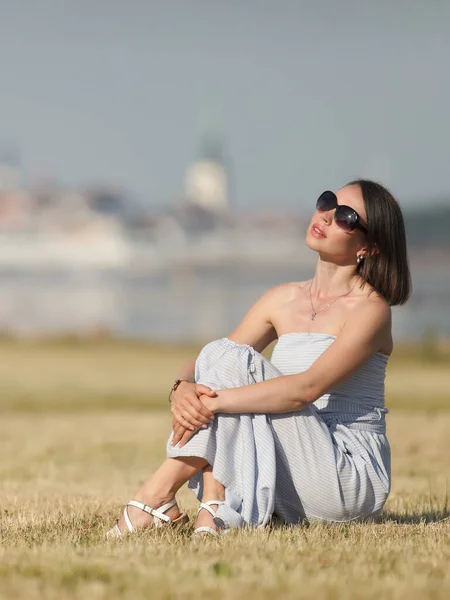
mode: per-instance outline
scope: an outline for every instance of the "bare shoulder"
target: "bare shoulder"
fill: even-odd
[[[360,300],[355,307],[355,316],[365,315],[366,318],[371,319],[376,319],[377,323],[381,324],[390,325],[391,323],[392,314],[391,307],[385,299],[372,288],[368,285],[365,285],[362,289],[362,295]]]
[[[375,291],[370,290],[370,293],[363,293],[355,304],[350,317],[345,324],[343,331],[352,332],[357,332],[360,336],[364,334],[377,340],[378,346],[377,350],[389,355],[393,350],[392,329],[392,313],[391,308],[387,301]]]
[[[294,295],[294,291],[292,287],[289,283],[282,283],[266,290],[262,295],[249,310],[237,327],[228,337],[230,339],[235,342],[250,345],[260,352],[269,344],[276,339],[277,333],[273,323],[275,314],[293,299]]]
[[[296,300],[299,297],[304,295],[304,290],[306,282],[286,282],[277,285],[269,289],[264,295],[267,300],[272,301],[278,306],[283,305]]]

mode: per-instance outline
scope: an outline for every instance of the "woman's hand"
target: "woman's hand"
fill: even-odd
[[[182,426],[190,431],[194,432],[199,428],[208,424],[214,420],[214,413],[209,409],[200,401],[199,397],[203,395],[206,399],[215,397],[215,392],[208,387],[203,385],[185,382],[182,382],[172,395],[171,412],[175,420]]]
[[[194,435],[198,429],[196,429],[193,431],[182,426],[174,417],[172,421],[173,437],[171,441],[171,446],[176,446],[178,443],[180,448],[185,445]],[[205,425],[201,427],[206,427]]]
[[[206,408],[214,414],[220,412],[221,412],[221,403],[226,393],[230,390],[219,390],[221,391],[216,391],[214,396],[203,394],[199,396],[199,399]]]
[[[172,446],[179,444],[179,447],[184,446],[194,435],[200,428],[197,427],[189,430],[186,426],[181,425],[175,417],[172,420],[173,437],[171,443]],[[214,396],[203,394],[200,395],[199,400],[205,407],[214,413],[220,412],[220,398],[222,398],[224,393],[223,390],[215,393]],[[205,424],[201,428],[205,429],[209,426]]]

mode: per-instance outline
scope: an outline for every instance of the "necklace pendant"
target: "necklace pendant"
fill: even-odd
[[[311,320],[314,321],[317,313],[315,312],[313,312],[311,316]]]

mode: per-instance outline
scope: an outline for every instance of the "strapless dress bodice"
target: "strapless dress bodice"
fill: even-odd
[[[346,380],[317,399],[314,404],[324,416],[335,417],[341,422],[346,415],[353,420],[357,414],[357,420],[363,422],[384,421],[384,415],[387,411],[384,404],[386,368],[389,356],[382,353],[375,353],[362,367]],[[310,333],[294,332],[281,335],[272,353],[271,362],[285,375],[296,374],[306,371],[329,346],[337,340],[336,336],[324,333]]]

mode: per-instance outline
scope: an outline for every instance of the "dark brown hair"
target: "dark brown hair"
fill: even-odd
[[[411,291],[411,279],[407,252],[406,235],[404,221],[400,206],[389,190],[380,184],[366,179],[358,179],[346,184],[359,186],[363,199],[367,216],[368,230],[367,236],[369,249],[375,247],[379,252],[364,259],[357,267],[358,274],[368,283],[392,306],[405,303],[409,298]]]

